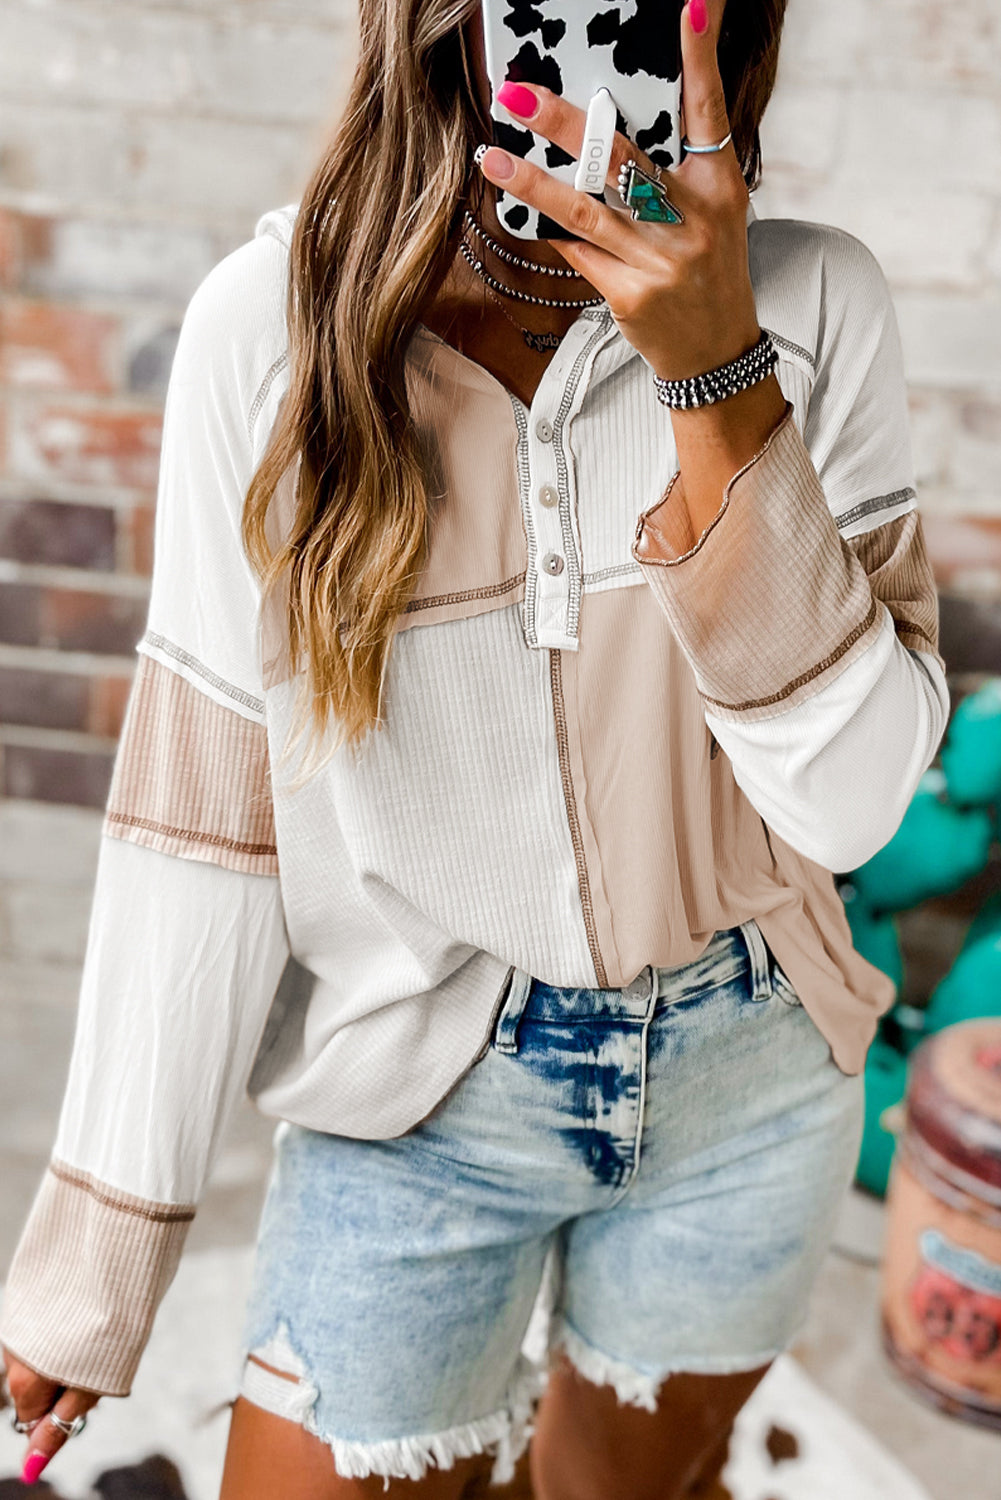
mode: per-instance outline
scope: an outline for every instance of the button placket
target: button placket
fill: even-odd
[[[606,335],[599,342],[607,342],[608,328],[596,329],[596,320],[584,317],[566,334],[558,356],[544,372],[530,407],[523,408],[525,420],[521,431],[526,461],[522,494],[533,555],[531,582],[526,585],[526,627],[531,645],[576,650],[578,645],[574,620],[582,573],[582,561],[572,511],[572,473],[567,472],[565,434],[557,431],[557,421],[567,421],[580,402],[596,347],[596,332]]]

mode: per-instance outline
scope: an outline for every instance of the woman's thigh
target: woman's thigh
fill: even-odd
[[[565,1357],[555,1366],[537,1416],[530,1455],[531,1493],[537,1500],[693,1500],[713,1500],[727,1453],[727,1441],[734,1420],[769,1366],[727,1375],[675,1374],[660,1387],[654,1411],[620,1402],[612,1386],[591,1383]]]
[[[296,1422],[279,1417],[239,1397],[234,1406],[219,1500],[378,1500],[473,1500],[473,1496],[491,1500],[532,1500],[527,1452],[519,1463],[514,1482],[498,1487],[490,1484],[494,1459],[486,1453],[459,1460],[450,1468],[430,1470],[423,1479],[388,1479],[375,1474],[363,1479],[345,1478],[337,1473],[329,1446]]]

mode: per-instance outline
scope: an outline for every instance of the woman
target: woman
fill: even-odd
[[[934,594],[913,487],[899,341],[885,280],[868,250],[841,230],[754,217],[759,121],[773,86],[784,0],[690,2],[680,12],[687,155],[663,186],[684,222],[635,220],[492,148],[478,0],[361,0],[361,60],[342,126],[297,209],[271,213],[196,293],[185,320],[168,396],[150,612],[107,807],[71,1073],[56,1145],[11,1270],[0,1332],[32,1480],[101,1394],[126,1394],[231,1108],[245,1088],[278,1126],[223,1488],[224,1500],[492,1493],[570,1500],[681,1496],[710,1483],[734,1415],[797,1327],[858,1147],[863,1056],[892,986],[854,951],[831,871],[852,869],[888,841],[939,742],[948,712]],[[501,93],[511,117],[576,156],[582,114],[540,85]],[[525,244],[500,229],[494,192],[499,185],[574,235]],[[554,1367],[536,1411],[543,1372],[523,1346],[534,1305],[548,1327]],[[631,158],[656,179],[657,163],[619,136],[608,183]],[[690,378],[709,372],[721,399],[693,406]],[[290,952],[308,983],[277,987]]]

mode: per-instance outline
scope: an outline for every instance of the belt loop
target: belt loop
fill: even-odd
[[[513,966],[508,992],[496,1024],[494,1039],[495,1049],[501,1053],[514,1054],[518,1052],[517,1030],[527,1002],[532,983],[532,975]]]
[[[751,918],[740,924],[740,929],[744,936],[750,958],[753,990],[752,999],[757,1001],[770,999],[772,992],[771,963],[770,952],[755,918]]]

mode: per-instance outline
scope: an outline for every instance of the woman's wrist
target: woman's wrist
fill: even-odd
[[[727,487],[735,475],[759,453],[786,414],[788,404],[773,371],[766,379],[725,400],[697,408],[670,410],[681,476],[680,490],[689,515],[693,534],[698,537],[718,513]]]

